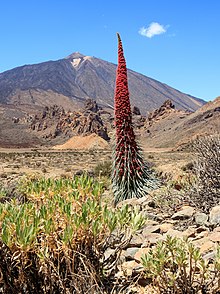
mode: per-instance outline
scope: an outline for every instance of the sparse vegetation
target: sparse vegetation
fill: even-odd
[[[145,273],[147,277],[152,279],[152,282],[155,288],[159,290],[159,293],[187,294],[194,293],[219,293],[220,279],[220,246],[216,252],[216,257],[211,268],[206,261],[202,257],[198,248],[197,248],[190,242],[168,236],[166,240],[158,243],[157,246],[142,257],[142,263],[145,269]]]
[[[217,251],[214,262],[211,266],[202,257],[198,248],[188,241],[186,241],[168,236],[166,240],[158,243],[154,249],[150,249],[149,253],[144,255],[142,258],[142,263],[145,269],[146,277],[152,279],[153,285],[159,293],[187,294],[196,293],[211,293],[209,294],[219,293],[220,287],[220,246]]]

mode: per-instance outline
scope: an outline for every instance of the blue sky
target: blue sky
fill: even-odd
[[[219,83],[220,61],[220,0],[138,0],[134,1],[114,0],[109,1],[101,0],[94,1],[48,0],[0,0],[0,73],[18,66],[52,60],[60,59],[76,51],[112,62],[117,63],[117,44],[116,31],[121,34],[128,68],[165,83],[181,91],[206,100],[211,100],[220,95]]]

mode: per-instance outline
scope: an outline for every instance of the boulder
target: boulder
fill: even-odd
[[[208,221],[208,215],[204,213],[200,212],[198,212],[194,215],[195,221],[195,223],[198,225],[206,225]]]
[[[188,219],[193,216],[193,215],[195,212],[195,208],[188,206],[183,206],[180,211],[176,212],[171,218],[174,220],[183,220]]]
[[[216,225],[220,224],[220,205],[213,207],[210,212],[209,216],[209,220],[212,225]]]

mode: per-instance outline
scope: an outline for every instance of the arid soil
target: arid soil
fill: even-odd
[[[101,149],[109,149],[109,145],[104,139],[93,133],[93,134],[86,136],[75,136],[70,139],[63,144],[54,146],[53,149],[58,150],[74,149],[81,150]]]
[[[49,177],[70,176],[76,173],[85,171],[92,172],[98,164],[111,160],[111,148],[106,149],[74,150],[37,149],[8,149],[0,149],[0,181],[3,182],[12,180],[25,174],[32,174],[37,173]],[[168,149],[152,149],[144,149],[143,152],[144,156],[158,172],[161,172],[165,175],[171,177],[177,177],[181,172],[182,167],[192,160],[192,154],[185,152],[175,152]]]

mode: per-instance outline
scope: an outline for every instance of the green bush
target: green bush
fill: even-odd
[[[15,293],[107,293],[110,279],[119,254],[124,243],[129,241],[134,231],[140,228],[144,221],[141,216],[130,210],[127,206],[119,210],[114,210],[102,205],[101,198],[103,190],[102,185],[88,176],[83,176],[70,179],[56,179],[34,178],[24,179],[20,184],[19,188],[28,200],[24,203],[18,203],[15,199],[0,205],[0,241],[1,245],[0,256],[0,292],[6,294]],[[114,253],[107,259],[103,258],[105,250],[112,245],[117,246]]]
[[[146,277],[151,278],[154,286],[160,293],[186,294],[195,293],[220,293],[220,248],[218,248],[215,259],[212,265],[209,265],[202,257],[198,248],[197,248],[190,242],[168,236],[166,240],[158,243],[154,249],[150,249],[149,253],[144,255],[142,258],[142,263],[145,269]]]
[[[0,199],[5,197],[6,196],[6,192],[4,188],[0,186]]]

